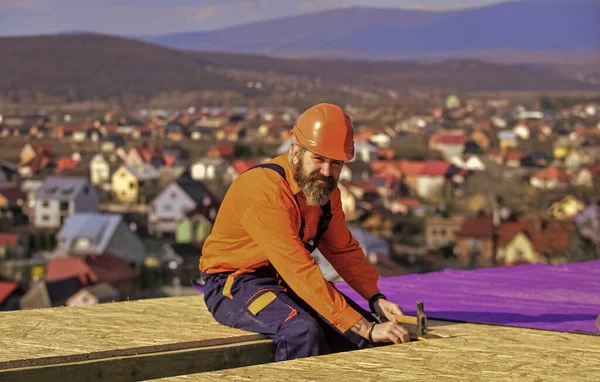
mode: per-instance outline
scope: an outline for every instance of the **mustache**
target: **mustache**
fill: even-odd
[[[316,172],[312,174],[311,174],[309,178],[309,181],[322,181],[331,184],[335,184],[335,178],[332,176],[326,176],[320,173],[320,172]]]

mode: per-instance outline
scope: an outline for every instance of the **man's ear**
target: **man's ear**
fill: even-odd
[[[294,165],[298,163],[298,156],[299,150],[297,146],[295,145],[291,145],[292,155],[292,162]]]

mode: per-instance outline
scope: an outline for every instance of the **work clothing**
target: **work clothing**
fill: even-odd
[[[279,276],[272,266],[258,268],[253,272],[237,276],[231,291],[233,298],[229,298],[223,295],[223,289],[227,281],[228,273],[205,274],[204,298],[209,311],[219,323],[244,330],[264,334],[276,344],[275,361],[281,361],[326,354],[334,352],[355,350],[372,347],[372,343],[352,331],[342,334],[333,326],[293,292]],[[373,315],[363,309],[347,297],[342,295],[350,306],[371,322],[377,322]]]
[[[338,106],[326,103],[320,103],[308,109],[299,117],[297,122],[291,131],[299,145],[315,153],[330,159],[342,161],[350,161],[354,156],[354,135],[352,122],[349,116]]]
[[[205,242],[200,262],[200,270],[205,274],[228,273],[221,293],[233,301],[236,280],[241,274],[251,273],[257,268],[272,265],[280,276],[295,293],[321,316],[343,333],[347,331],[362,318],[360,312],[351,306],[340,292],[324,279],[318,266],[303,245],[315,237],[319,219],[323,212],[321,206],[308,206],[303,192],[293,177],[293,168],[286,153],[270,161],[285,168],[286,180],[276,172],[267,168],[252,169],[239,176],[231,185],[222,203],[212,232]],[[341,204],[340,191],[337,187],[331,195],[331,221],[319,244],[319,250],[345,281],[365,299],[378,292],[377,281],[379,276],[375,269],[366,261],[364,253],[347,228]],[[303,239],[298,234],[303,217],[305,222]]]

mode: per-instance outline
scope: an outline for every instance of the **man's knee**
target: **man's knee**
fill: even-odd
[[[313,345],[317,347],[322,343],[324,335],[321,327],[317,321],[313,317],[308,314],[301,314],[294,317],[283,324],[279,333],[285,337],[287,342],[302,343],[309,345]]]

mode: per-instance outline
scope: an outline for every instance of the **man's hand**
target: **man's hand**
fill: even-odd
[[[372,305],[375,309],[375,313],[377,313],[381,319],[382,322],[390,321],[392,322],[396,322],[395,315],[404,315],[400,306],[384,299],[379,299]]]
[[[394,322],[386,322],[384,323],[380,323],[375,325],[372,332],[372,338],[373,342],[392,342],[395,344],[410,342],[410,336],[407,330],[402,326]]]

